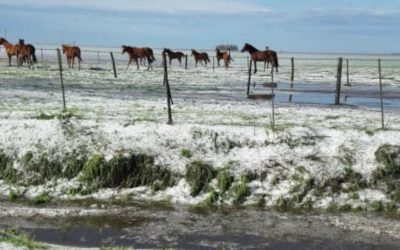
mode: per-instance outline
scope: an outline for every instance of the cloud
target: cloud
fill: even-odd
[[[203,13],[226,14],[267,13],[271,10],[265,6],[243,2],[224,0],[143,0],[67,0],[63,1],[59,0],[2,0],[1,4],[9,6],[23,7],[54,8],[60,8],[64,7],[73,8],[77,8],[93,10],[120,11],[125,12],[154,12],[171,13],[190,12]]]

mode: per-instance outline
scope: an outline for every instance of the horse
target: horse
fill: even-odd
[[[174,59],[176,59],[180,62],[179,63],[181,67],[181,61],[182,57],[186,56],[183,54],[185,53],[179,52],[181,51],[173,52],[172,50],[165,48],[164,49],[162,53],[164,53],[168,54],[169,60],[169,65],[171,65],[171,61]]]
[[[271,63],[273,67],[272,67],[271,71],[272,73],[274,66],[276,70],[277,73],[279,65],[278,61],[278,57],[276,52],[272,50],[260,51],[251,45],[247,43],[245,43],[245,44],[241,51],[242,53],[246,51],[250,54],[251,57],[250,66],[253,61],[254,63],[254,73],[258,72],[257,71],[256,61],[268,62]]]
[[[196,50],[192,49],[192,54],[190,55],[194,56],[195,62],[195,67],[197,67],[198,62],[202,63],[204,60],[205,65],[207,65],[207,62],[211,62],[210,61],[208,54],[204,52],[200,53],[202,52],[197,52]]]
[[[122,45],[122,53],[123,55],[126,51],[127,52],[129,56],[128,67],[128,69],[131,63],[133,59],[134,60],[135,60],[137,67],[138,70],[139,68],[139,64],[138,60],[142,58],[146,58],[148,63],[148,67],[147,70],[153,69],[152,66],[152,62],[156,61],[155,60],[152,49],[148,47],[141,48],[128,46]]]
[[[221,52],[217,47],[216,50],[216,55],[218,67],[220,66],[220,60],[223,60],[224,62],[225,68],[228,69],[230,61],[234,61],[233,60],[230,55],[230,50],[223,52]]]
[[[4,38],[0,38],[0,45],[3,45],[5,47],[6,53],[9,61],[9,65],[11,68],[11,64],[12,56],[16,56],[17,54],[17,50],[19,46],[18,44],[16,45],[14,45],[10,43]]]
[[[27,62],[30,69],[32,67],[34,63],[37,63],[37,59],[35,53],[35,48],[33,45],[29,44],[25,44],[24,40],[23,39],[19,39],[19,42],[17,46],[16,47],[16,54],[17,58],[18,66],[22,66],[24,62]]]
[[[67,59],[68,67],[73,69],[74,68],[74,64],[75,56],[78,60],[78,68],[80,71],[81,65],[80,67],[82,59],[81,58],[81,51],[79,47],[77,46],[71,46],[63,44],[62,45],[62,50],[65,55]]]

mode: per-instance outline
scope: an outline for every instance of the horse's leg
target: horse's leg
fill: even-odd
[[[256,60],[252,60],[254,63],[254,74],[257,73],[257,69]]]
[[[79,57],[78,59],[78,70],[82,69],[81,68],[81,61]]]
[[[181,57],[178,57],[178,59],[180,67],[181,67]]]
[[[137,66],[137,70],[139,70],[139,61],[136,57],[135,60]]]
[[[128,63],[127,70],[128,70],[130,65],[132,61],[132,57],[130,57]]]
[[[11,67],[11,63],[12,55],[8,54],[7,53],[9,62],[9,67]]]
[[[74,63],[75,57],[72,57],[72,70],[74,67]]]

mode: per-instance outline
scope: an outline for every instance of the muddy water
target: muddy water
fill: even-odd
[[[344,230],[327,223],[323,216],[280,213],[251,208],[241,209],[204,209],[184,207],[175,207],[155,205],[138,205],[127,207],[111,207],[96,209],[72,206],[35,208],[12,204],[7,204],[9,211],[0,213],[0,228],[6,228],[15,227],[30,233],[36,240],[59,245],[86,247],[117,246],[132,246],[136,248],[162,248],[167,247],[187,249],[324,249],[400,249],[400,240],[386,234],[377,234],[362,230]]]

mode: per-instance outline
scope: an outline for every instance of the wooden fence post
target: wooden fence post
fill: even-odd
[[[291,75],[290,82],[291,80],[290,89],[293,90],[294,78],[294,57],[292,57],[291,60]],[[292,100],[292,94],[290,94],[289,97],[289,102],[293,101]]]
[[[185,69],[188,69],[188,57],[186,53],[185,58]]]
[[[57,48],[58,61],[59,65],[60,78],[62,94],[63,104],[63,109],[65,110],[66,108],[65,93],[63,79],[63,75],[62,71],[63,73],[62,62],[61,53],[59,48]]]
[[[113,68],[114,76],[116,79],[117,77],[117,73],[115,63],[114,57],[112,52],[110,52],[111,59]]]
[[[213,55],[213,72],[215,72],[215,57]]]
[[[249,95],[250,90],[251,78],[252,64],[250,61],[250,64],[248,66],[248,78],[247,91],[247,95]]]
[[[346,86],[350,86],[349,73],[349,59],[346,59]]]
[[[384,129],[384,110],[383,99],[383,95],[382,78],[381,63],[381,59],[378,59],[378,70],[379,76],[380,92],[380,97],[381,113],[381,119],[382,129]]]
[[[167,63],[166,58],[166,53],[164,52],[162,53],[163,57],[164,75],[164,85],[166,85],[167,104],[168,112],[168,120],[167,124],[171,125],[173,124],[171,110],[171,104],[173,104],[172,98],[170,90],[169,82],[168,77]]]
[[[343,59],[341,56],[338,60],[337,73],[336,91],[335,100],[335,105],[340,105],[340,101],[341,87],[342,71]]]
[[[274,79],[274,65],[272,62],[271,64],[272,69],[271,74],[271,86],[272,102],[272,113],[271,126],[274,131],[275,125],[275,97],[274,90],[275,86]]]

